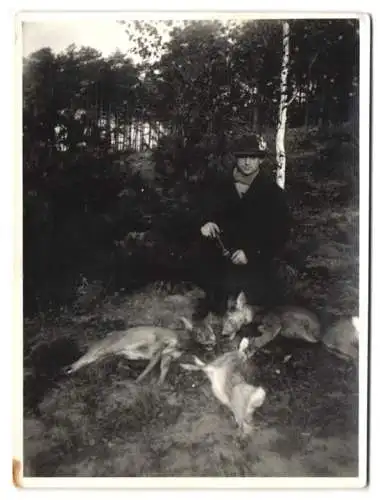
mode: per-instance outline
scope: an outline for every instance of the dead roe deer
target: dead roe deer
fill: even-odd
[[[158,383],[163,384],[172,361],[179,358],[183,353],[190,348],[192,343],[196,343],[208,348],[216,345],[216,337],[211,326],[207,323],[201,327],[194,327],[192,323],[185,318],[180,318],[186,330],[177,330],[155,326],[137,326],[125,330],[112,332],[103,339],[93,344],[83,356],[64,370],[65,374],[71,374],[85,366],[93,363],[109,355],[121,355],[130,360],[150,360],[145,369],[136,380],[139,382],[145,378],[160,361],[160,375]]]
[[[256,349],[264,346],[278,335],[291,339],[300,339],[310,343],[322,342],[329,351],[344,359],[356,359],[358,354],[359,332],[359,321],[358,317],[340,318],[322,330],[318,317],[312,312],[304,308],[295,306],[282,306],[274,309],[264,314],[257,329],[261,336],[253,339],[252,343]],[[243,326],[251,324],[261,308],[247,304],[245,293],[241,292],[234,303],[230,301],[228,309],[223,321],[222,335],[227,336],[232,340]]]
[[[253,430],[252,419],[254,410],[262,405],[266,396],[265,390],[261,387],[248,384],[245,379],[244,374],[244,363],[248,360],[247,351],[249,344],[248,338],[243,338],[240,343],[239,348],[221,355],[213,361],[207,364],[200,360],[198,357],[194,356],[194,364],[189,364],[181,363],[180,366],[187,370],[200,370],[204,372],[211,383],[211,387],[215,397],[232,411],[239,428],[245,435]]]

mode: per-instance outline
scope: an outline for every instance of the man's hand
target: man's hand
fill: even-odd
[[[201,233],[204,237],[211,238],[215,238],[220,232],[220,230],[217,224],[213,222],[208,222],[201,227]]]
[[[232,254],[231,259],[231,260],[234,264],[239,265],[244,265],[248,263],[248,260],[246,255],[243,250],[237,250]]]

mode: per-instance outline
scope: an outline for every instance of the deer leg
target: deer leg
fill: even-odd
[[[144,370],[138,377],[135,382],[140,382],[144,378],[151,372],[154,367],[159,361],[162,354],[162,350],[157,350],[153,355],[151,359],[148,364]]]
[[[171,364],[172,358],[169,354],[167,354],[162,356],[161,360],[160,369],[161,371],[160,376],[158,382],[159,385],[162,385],[165,379]]]
[[[160,369],[161,371],[158,383],[160,385],[163,383],[168,372],[170,365],[172,361],[177,359],[181,356],[183,352],[181,350],[169,348],[163,351],[161,360],[161,364]]]
[[[263,328],[260,325],[258,329],[262,336],[253,338],[253,344],[256,349],[260,349],[267,344],[280,334],[281,328],[281,327],[276,328],[275,332],[267,331]]]

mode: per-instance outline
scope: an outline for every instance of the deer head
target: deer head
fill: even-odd
[[[244,292],[240,292],[236,300],[228,309],[225,315],[223,322],[222,335],[227,336],[232,340],[240,330],[243,326],[252,323],[255,313],[254,308],[248,305]]]
[[[208,348],[214,347],[217,343],[217,339],[214,331],[211,325],[208,321],[203,321],[199,324],[194,325],[191,321],[184,317],[180,318],[184,325],[186,330],[190,332],[192,337],[194,341]]]

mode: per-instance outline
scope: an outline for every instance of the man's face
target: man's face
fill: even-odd
[[[260,158],[254,157],[239,157],[237,160],[237,164],[238,168],[242,173],[246,175],[250,175],[256,172],[259,168],[262,160]]]

